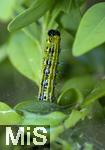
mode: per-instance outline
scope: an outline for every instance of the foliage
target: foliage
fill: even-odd
[[[9,65],[13,65],[20,74],[24,75],[28,80],[33,82],[34,86],[39,86],[40,82],[40,78],[41,64],[43,56],[43,51],[46,45],[47,31],[52,28],[57,29],[61,32],[61,46],[60,63],[64,62],[61,66],[60,64],[58,68],[59,71],[56,92],[56,97],[53,103],[43,102],[39,102],[35,96],[33,100],[24,101],[21,99],[22,102],[17,104],[16,106],[12,108],[5,104],[4,101],[0,102],[0,124],[20,124],[25,125],[29,124],[36,125],[38,124],[43,125],[51,125],[51,139],[52,149],[78,150],[82,147],[87,150],[91,150],[98,147],[92,141],[88,144],[88,140],[81,142],[81,137],[76,138],[74,139],[70,133],[77,128],[77,123],[85,122],[90,119],[94,119],[102,122],[105,117],[104,115],[105,111],[105,105],[104,101],[105,97],[105,81],[104,77],[105,73],[105,44],[104,46],[105,38],[105,2],[98,3],[94,5],[87,9],[87,1],[83,0],[61,0],[57,1],[53,0],[29,0],[9,0],[9,5],[6,5],[7,0],[0,0],[0,23],[1,29],[3,33],[0,36],[0,65],[5,64],[7,72],[7,76],[11,76],[11,71],[7,66],[7,60],[10,60]],[[0,82],[0,88],[4,85]],[[7,78],[9,85],[10,78]],[[8,27],[9,32],[6,31]],[[66,133],[67,131],[67,135],[63,137]],[[83,131],[80,132],[83,134]],[[103,143],[100,145],[104,145]]]

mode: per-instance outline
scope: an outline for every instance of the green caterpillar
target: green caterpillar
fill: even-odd
[[[56,30],[52,30],[48,31],[48,37],[46,49],[45,48],[43,60],[42,71],[41,83],[40,83],[38,99],[44,101],[51,101],[49,102],[53,101],[54,97],[55,82],[56,76],[57,67],[59,58],[60,48],[60,32]]]

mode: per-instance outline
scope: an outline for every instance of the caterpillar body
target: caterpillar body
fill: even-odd
[[[55,81],[56,77],[57,67],[59,59],[60,47],[60,32],[56,30],[51,30],[49,31],[48,32],[48,37],[46,49],[45,48],[44,54],[42,68],[42,72],[41,83],[40,83],[38,99],[44,101],[51,101],[49,102],[53,101],[54,97]]]

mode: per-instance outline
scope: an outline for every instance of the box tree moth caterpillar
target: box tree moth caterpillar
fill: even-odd
[[[41,81],[39,89],[39,92],[38,99],[44,101],[51,101],[49,102],[53,101],[54,97],[55,82],[57,69],[58,62],[59,58],[60,48],[60,32],[56,30],[51,29],[53,30],[48,31],[48,37],[46,49],[45,48],[44,54],[42,68],[42,72]]]

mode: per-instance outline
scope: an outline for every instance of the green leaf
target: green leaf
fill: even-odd
[[[81,104],[83,102],[84,96],[85,98],[90,91],[91,91],[94,86],[96,80],[92,77],[88,76],[83,76],[85,77],[76,77],[69,80],[65,83],[61,91],[61,94],[58,99],[57,103],[61,105],[74,105],[75,103],[75,107],[77,104],[77,106]]]
[[[10,124],[8,125],[13,124],[20,124],[22,121],[22,117],[7,105],[5,103],[1,102],[0,103],[0,125],[5,125]]]
[[[35,23],[32,24],[24,28],[23,29],[24,33],[28,36],[35,42],[36,42],[36,38],[39,42],[41,39],[39,38],[41,38],[40,34],[41,36],[40,32],[41,34],[41,28],[39,24]]]
[[[91,104],[96,100],[97,100],[102,97],[105,96],[105,80],[102,80],[98,82],[90,93],[85,99],[84,103],[83,103],[82,107],[85,107]]]
[[[44,0],[46,1],[42,0],[38,0],[34,2],[32,6],[31,4],[31,7],[23,12],[19,15],[15,17],[9,25],[8,28],[9,31],[14,31],[24,27],[34,22],[39,19],[42,15],[46,13],[46,11],[53,7],[53,6],[55,2],[55,0]]]
[[[25,111],[33,113],[43,114],[50,113],[51,112],[60,110],[62,108],[60,106],[53,103],[46,102],[42,102],[41,100],[41,102],[36,100],[28,100],[30,101],[25,101],[20,103],[16,105],[14,109],[17,111]]]
[[[90,8],[85,14],[82,19],[80,23],[79,28],[77,32],[76,38],[74,42],[73,49],[73,55],[75,56],[79,56],[91,50],[96,47],[105,42],[105,2],[101,2],[103,3],[99,3]]]
[[[34,42],[28,37],[23,33],[19,33],[21,32],[17,33],[12,36],[8,46],[8,54],[10,59],[12,63],[16,68],[19,72],[20,72],[25,76],[34,81],[38,84],[40,83],[40,72],[42,56],[40,45],[39,45],[36,40],[36,42]]]
[[[32,125],[50,125],[52,127],[53,126],[57,126],[63,122],[63,121],[67,116],[63,113],[58,111],[52,112],[48,114],[44,115],[37,114],[26,112],[24,110],[24,119],[22,123],[24,125],[29,125],[27,124]]]
[[[7,0],[0,0],[0,20],[7,21],[10,19],[11,19],[11,17],[13,14],[14,9],[16,5],[16,0],[8,0],[8,3]]]

